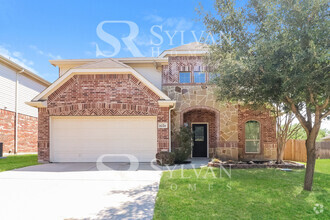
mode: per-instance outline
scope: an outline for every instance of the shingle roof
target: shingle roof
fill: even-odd
[[[94,62],[85,64],[80,66],[78,66],[72,69],[96,69],[113,68],[132,68],[127,65],[119,61],[109,58],[106,59],[98,60]]]
[[[194,42],[187,44],[177,47],[163,51],[158,57],[162,58],[167,56],[174,55],[174,56],[179,55],[201,55],[207,53],[208,49],[208,45],[203,43],[197,42]]]
[[[191,42],[193,43],[186,44],[170,49],[166,50],[169,51],[203,51],[208,49],[208,45],[204,43],[196,42]]]

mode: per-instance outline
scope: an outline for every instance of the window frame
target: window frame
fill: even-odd
[[[261,153],[261,123],[259,121],[255,120],[249,120],[244,123],[244,141],[245,147],[244,145],[245,150],[245,153],[250,154],[257,154]],[[246,136],[246,124],[249,122],[256,122],[258,123],[259,133],[259,138],[257,139],[247,139]],[[247,152],[246,144],[247,142],[251,142],[252,141],[257,141],[259,142],[258,147],[258,151],[252,152]]]
[[[182,84],[191,84],[192,82],[191,71],[180,71],[179,74],[179,83]],[[189,73],[189,82],[181,82],[181,73]]]
[[[200,71],[193,71],[193,75],[194,83],[201,84],[207,83],[207,76],[206,72]],[[204,75],[204,82],[196,82],[195,77],[195,73],[203,73]]]

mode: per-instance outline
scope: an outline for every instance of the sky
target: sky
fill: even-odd
[[[58,69],[50,64],[48,60],[66,59],[102,58],[107,57],[127,57],[142,56],[146,57],[157,56],[164,50],[192,42],[199,41],[201,37],[208,38],[204,25],[198,19],[199,17],[196,10],[201,2],[205,10],[214,13],[212,0],[166,0],[161,1],[151,0],[119,0],[61,0],[51,1],[31,0],[27,1],[7,0],[0,0],[0,54],[6,57],[51,82],[55,81],[58,77]],[[330,122],[328,121],[321,126],[330,129]],[[239,4],[244,5],[247,0],[242,0]]]
[[[0,54],[8,57],[49,81],[52,82],[58,78],[58,69],[50,64],[48,60],[61,59],[73,59],[113,57],[156,56],[164,50],[199,40],[200,36],[206,37],[205,29],[202,23],[197,21],[199,17],[195,10],[198,6],[200,1],[190,0],[174,0],[158,1],[152,0],[130,1],[124,0],[116,1],[94,0],[96,1],[82,0],[37,1],[33,0],[26,1],[6,0],[0,0]],[[201,1],[206,10],[213,10],[213,0]],[[124,38],[132,36],[127,44]],[[133,42],[133,46],[129,42]]]

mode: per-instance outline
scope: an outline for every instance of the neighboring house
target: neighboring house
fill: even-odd
[[[100,155],[107,154],[131,154],[137,157],[139,161],[147,162],[153,159],[156,153],[162,151],[171,151],[174,146],[170,133],[185,125],[190,125],[195,133],[193,143],[192,157],[218,157],[222,159],[243,160],[263,160],[276,159],[275,122],[268,111],[256,111],[234,104],[218,102],[214,93],[214,85],[208,84],[209,76],[202,61],[202,57],[207,51],[203,45],[198,43],[192,43],[169,50],[164,51],[158,58],[113,58],[97,59],[57,60],[49,61],[55,66],[59,66],[59,79],[32,100],[29,104],[38,108],[39,112],[39,160],[47,162],[95,162]],[[122,155],[102,158],[111,161],[126,161]]]
[[[330,142],[330,135],[328,135],[324,137],[320,140],[323,142]]]
[[[38,110],[24,103],[29,101],[38,94],[50,85],[52,84],[12,61],[0,55],[0,142],[2,142],[4,147],[3,152],[6,153],[33,153],[37,152],[38,128]]]

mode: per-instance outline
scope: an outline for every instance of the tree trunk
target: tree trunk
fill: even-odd
[[[315,145],[316,135],[312,135],[312,134],[307,138],[306,142],[307,158],[307,163],[305,177],[304,186],[304,190],[306,190],[311,191],[312,189],[313,179],[315,166],[316,158],[316,149]]]
[[[284,145],[283,141],[278,141],[277,152],[277,159],[276,163],[279,164],[283,163],[283,158],[284,154],[285,144]]]

